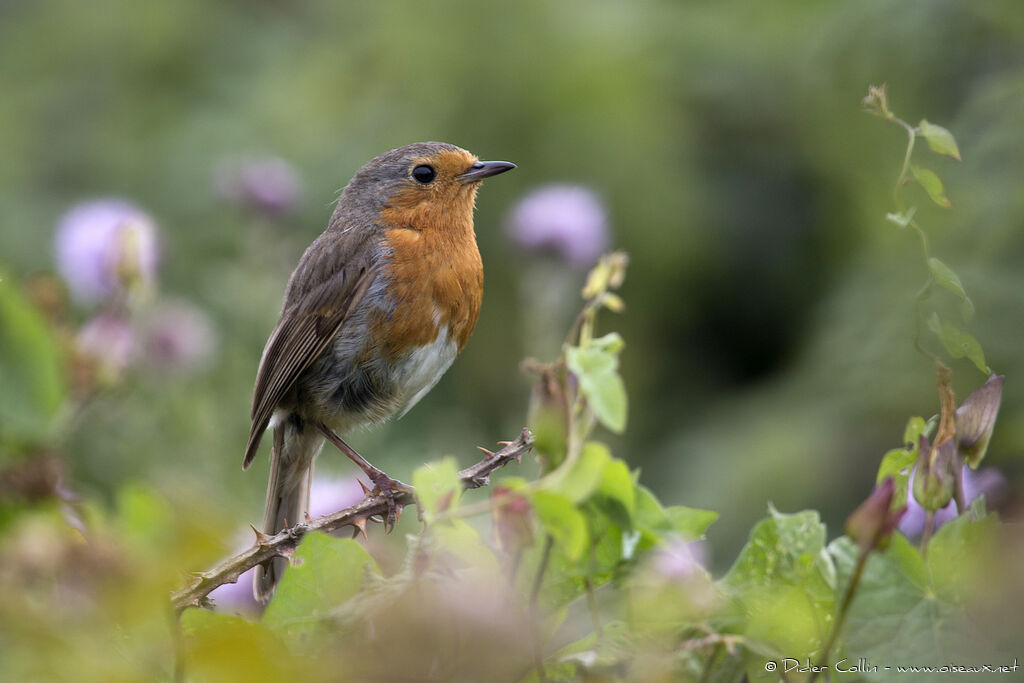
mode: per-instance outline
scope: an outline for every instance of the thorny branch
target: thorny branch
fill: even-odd
[[[312,531],[331,532],[350,525],[357,531],[365,533],[367,521],[372,517],[387,514],[387,505],[383,496],[377,495],[366,499],[354,506],[295,525],[271,537],[256,530],[256,542],[252,547],[223,561],[208,571],[191,574],[184,588],[172,594],[171,601],[176,615],[189,607],[207,605],[209,593],[220,585],[236,582],[244,572],[275,557],[290,558],[304,535]],[[490,474],[513,460],[520,462],[523,455],[531,450],[534,436],[528,429],[524,429],[513,442],[505,442],[502,449],[493,453],[481,448],[486,455],[485,459],[459,472],[464,488],[473,489],[488,485]],[[400,506],[417,503],[413,494],[396,491],[395,502]]]

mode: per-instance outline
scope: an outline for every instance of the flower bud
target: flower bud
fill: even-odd
[[[863,551],[876,550],[884,550],[888,545],[892,534],[907,508],[905,504],[895,510],[892,509],[895,487],[893,479],[890,477],[877,487],[867,499],[848,517],[845,527],[846,534],[856,541]]]
[[[532,509],[529,501],[525,496],[506,487],[498,486],[493,489],[491,497],[495,532],[499,545],[504,552],[513,556],[525,548],[533,545],[534,535]]]
[[[986,383],[967,396],[957,409],[955,417],[957,447],[963,456],[965,461],[972,469],[976,469],[985,455],[991,438],[1001,402],[1001,397],[1005,377],[992,374]]]
[[[948,505],[954,493],[957,466],[956,457],[956,447],[953,440],[947,440],[936,448],[932,448],[923,434],[920,438],[917,463],[913,481],[913,494],[915,499],[926,511],[934,512]]]

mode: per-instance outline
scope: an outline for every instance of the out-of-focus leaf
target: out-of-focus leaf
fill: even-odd
[[[199,681],[260,680],[281,677],[302,676],[311,672],[304,658],[291,653],[280,638],[267,626],[238,617],[214,613],[204,609],[193,608],[185,611],[181,616],[184,661],[190,679]]]
[[[964,297],[960,304],[960,313],[965,323],[970,323],[974,317],[975,307],[973,302],[970,297]]]
[[[380,574],[374,559],[354,540],[333,538],[327,534],[312,532],[304,537],[296,550],[292,564],[285,571],[274,596],[263,615],[263,623],[272,629],[297,635],[307,631],[332,610],[360,592],[367,572]]]
[[[876,477],[876,485],[880,484],[890,477],[894,480],[894,492],[891,507],[894,510],[906,505],[909,488],[909,481],[911,469],[916,461],[918,453],[918,447],[916,443],[912,447],[906,448],[892,449],[884,455]]]
[[[500,574],[500,568],[493,553],[482,541],[479,532],[462,519],[455,518],[446,520],[431,527],[431,532],[436,540],[439,547],[459,558],[470,566],[482,569],[494,575]]]
[[[843,634],[845,654],[851,662],[862,657],[881,666],[935,666],[937,662],[953,661],[964,665],[990,661],[993,652],[978,636],[978,630],[960,604],[929,581],[940,561],[947,567],[946,571],[956,573],[959,567],[948,563],[956,555],[941,547],[939,560],[934,560],[935,546],[929,546],[927,567],[920,553],[898,532],[885,553],[870,553],[856,596],[850,606]],[[836,562],[841,590],[848,584],[860,550],[851,539],[842,536],[829,545],[829,552]],[[955,530],[947,538],[951,539],[958,534]],[[956,582],[963,584],[961,576]]]
[[[585,516],[573,505],[571,500],[564,496],[546,491],[539,491],[533,494],[531,501],[538,518],[545,529],[554,539],[562,553],[573,562],[579,560],[587,545],[588,536]]]
[[[428,523],[433,521],[439,513],[452,509],[456,506],[461,496],[463,489],[459,475],[459,470],[455,459],[449,456],[440,461],[428,463],[416,469],[413,476],[413,483],[422,514]]]
[[[998,552],[1000,528],[996,515],[984,513],[984,497],[979,497],[972,505],[968,512],[945,524],[935,533],[928,546],[927,564],[935,592],[940,598],[959,603],[967,603],[971,597],[983,591],[987,577],[995,563],[1002,561]]]
[[[45,440],[51,433],[60,408],[66,396],[64,366],[58,346],[42,318],[23,297],[9,278],[0,270],[0,440],[17,442]]]
[[[911,170],[914,177],[927,193],[934,203],[945,208],[950,208],[952,205],[945,193],[943,185],[939,177],[931,170],[912,165]]]
[[[952,292],[962,300],[967,298],[966,292],[958,276],[947,265],[937,258],[931,257],[928,261],[929,268],[936,281],[943,287]]]
[[[748,542],[727,574],[719,583],[741,605],[740,613],[744,615],[743,632],[748,636],[763,642],[793,657],[803,658],[820,647],[829,631],[836,583],[835,570],[831,557],[825,551],[826,530],[815,510],[785,515],[771,507],[771,516],[757,524],[752,531]],[[762,658],[756,664],[763,672],[766,659]]]
[[[928,327],[939,337],[946,349],[953,358],[968,358],[979,370],[987,375],[989,371],[986,363],[983,349],[977,339],[970,334],[943,320],[940,320],[937,314],[933,313],[928,322]]]
[[[598,489],[601,494],[621,504],[631,519],[635,505],[635,485],[627,465],[622,461],[615,458],[607,462],[603,470]]]
[[[570,469],[561,474],[554,479],[549,487],[551,491],[562,495],[577,504],[587,499],[601,483],[604,470],[611,459],[610,453],[605,445],[595,442],[588,442],[583,447],[577,460]]]
[[[671,521],[674,531],[684,538],[695,540],[701,538],[712,523],[718,519],[719,512],[681,506],[670,506],[665,510]]]
[[[937,153],[943,155],[952,157],[962,162],[962,159],[957,144],[951,132],[945,128],[931,123],[924,119],[922,119],[919,125],[920,133],[926,140],[930,148]]]
[[[903,439],[903,443],[908,446],[917,446],[920,435],[925,432],[927,424],[923,417],[918,416],[914,416],[909,419],[904,432]]]

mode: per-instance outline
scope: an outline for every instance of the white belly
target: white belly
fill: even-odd
[[[400,411],[399,416],[404,415],[438,382],[444,373],[451,365],[457,354],[457,343],[450,338],[448,327],[444,326],[439,329],[437,338],[430,344],[413,351],[398,363],[394,371],[395,386],[401,387]]]

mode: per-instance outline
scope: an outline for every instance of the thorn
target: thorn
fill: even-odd
[[[361,480],[357,478],[357,481],[361,488],[364,494],[364,496],[367,496],[371,495],[371,492]]]
[[[255,534],[256,538],[256,541],[259,546],[263,546],[267,545],[271,538],[271,537],[259,530],[250,523],[250,527]]]
[[[368,539],[366,528],[368,517],[358,517],[351,523],[354,528],[352,539],[356,538],[359,534],[361,532],[364,539]]]
[[[488,457],[493,457],[495,453],[481,446],[477,446],[477,449],[482,452]]]
[[[503,447],[507,447],[512,445],[513,441],[498,441],[497,444]]]
[[[522,455],[521,451],[520,453],[517,454],[515,458],[517,463],[521,465]]]

